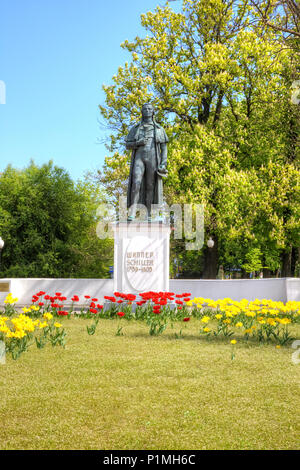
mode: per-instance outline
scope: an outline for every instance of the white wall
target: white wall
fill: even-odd
[[[245,298],[249,300],[260,299],[269,299],[286,302],[288,300],[293,300],[300,301],[300,278],[277,278],[279,279],[211,280],[196,280],[180,279],[178,280],[170,279],[170,291],[179,294],[185,292],[190,292],[193,297],[199,297],[210,298],[215,300],[227,297],[237,300]],[[112,295],[114,290],[113,279],[41,279],[20,278],[16,279],[1,279],[0,282],[10,282],[10,292],[19,299],[18,305],[27,305],[31,303],[32,295],[42,290],[53,296],[56,292],[60,292],[69,299],[76,293],[84,302],[84,295],[90,295],[97,298],[102,301],[104,295]],[[5,293],[0,293],[0,304],[2,304],[7,294]]]
[[[238,301],[244,298],[249,300],[262,299],[271,299],[277,301],[300,300],[300,279],[295,279],[293,295],[293,299],[288,299],[286,286],[288,279],[284,278],[268,279],[246,279],[224,280],[170,280],[170,290],[175,292],[179,291],[186,292],[191,292],[193,297],[199,297],[210,298],[214,300],[220,299],[228,297]]]
[[[100,301],[104,295],[112,295],[114,288],[113,283],[113,279],[51,279],[45,278],[41,279],[25,278],[13,278],[11,279],[1,279],[0,281],[10,281],[10,292],[19,299],[18,304],[23,305],[31,304],[32,295],[40,291],[44,291],[48,294],[53,295],[57,292],[60,292],[69,299],[75,294],[79,296],[83,304],[84,300],[84,295],[89,295],[92,297],[97,297]],[[0,293],[0,304],[3,304],[6,294],[4,293]],[[65,302],[65,304],[71,303],[70,300],[69,302]]]
[[[300,279],[298,278],[287,278],[286,281],[286,291],[287,299],[289,300],[300,301]]]

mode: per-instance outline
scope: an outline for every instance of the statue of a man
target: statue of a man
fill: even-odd
[[[162,178],[167,176],[167,146],[168,138],[163,128],[157,124],[154,118],[154,109],[152,105],[147,103],[142,106],[142,120],[131,129],[126,139],[126,148],[132,150],[131,162],[127,196],[127,207],[130,208],[128,219],[130,221],[135,218],[136,210],[136,204],[142,204],[147,207],[148,220],[151,220],[151,204],[156,204],[161,205],[163,202],[163,189]]]

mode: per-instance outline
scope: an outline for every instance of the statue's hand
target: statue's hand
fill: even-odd
[[[159,165],[158,169],[160,170],[158,171],[165,172],[166,170],[166,166],[162,164],[163,165]]]
[[[136,143],[136,144],[139,148],[139,146],[144,146],[146,143],[146,139],[139,139]]]

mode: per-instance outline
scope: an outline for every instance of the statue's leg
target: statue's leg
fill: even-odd
[[[153,204],[154,200],[154,188],[156,172],[156,163],[154,158],[147,160],[146,167],[146,204],[148,215],[148,219],[152,218],[151,217],[151,205]]]
[[[136,205],[138,204],[139,200],[140,190],[141,184],[145,170],[145,166],[143,161],[141,157],[137,154],[135,158],[135,159],[132,176],[131,194],[131,198],[132,204],[129,210],[129,219],[132,220],[135,218],[136,212]]]

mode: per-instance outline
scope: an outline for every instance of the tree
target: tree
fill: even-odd
[[[294,49],[299,49],[300,29],[300,4],[298,0],[254,0],[250,0],[251,3],[255,8],[259,16],[260,21],[266,26],[271,28],[277,32],[282,33],[282,39]]]
[[[40,167],[31,162],[29,166],[23,170],[14,169],[9,165],[0,176],[0,233],[6,242],[1,264],[2,276],[11,277],[78,277],[91,275],[101,277],[107,274],[104,262],[109,263],[111,256],[111,246],[96,237],[96,226],[95,207],[101,195],[81,184],[75,185],[65,170],[56,166],[51,162]],[[96,269],[95,262],[97,258],[91,259],[97,251],[102,260]]]
[[[190,202],[205,204],[206,236],[213,236],[215,243],[213,250],[203,249],[204,263],[203,277],[215,277],[220,257],[228,256],[233,246],[237,243],[240,264],[245,263],[248,255],[247,238],[241,243],[244,230],[240,226],[232,243],[228,239],[236,222],[237,211],[233,207],[224,215],[222,204],[228,192],[236,191],[240,195],[240,188],[232,183],[246,184],[250,199],[256,199],[256,191],[263,183],[259,175],[264,175],[268,184],[271,180],[264,170],[270,163],[292,169],[293,175],[298,168],[297,145],[290,154],[292,141],[288,136],[291,129],[288,124],[290,117],[285,102],[289,101],[290,91],[286,77],[293,68],[293,56],[290,50],[284,49],[278,38],[278,32],[263,23],[257,24],[257,12],[248,0],[183,0],[182,13],[175,13],[168,5],[141,16],[141,21],[147,33],[145,38],[136,37],[133,42],[125,41],[122,46],[132,53],[132,62],[119,68],[112,85],[103,87],[106,95],[105,104],[100,106],[101,114],[112,131],[109,148],[114,156],[107,158],[101,182],[115,195],[115,187],[125,188],[129,155],[124,151],[123,140],[132,122],[138,120],[141,106],[145,101],[151,101],[157,110],[156,117],[166,129],[170,138],[169,153],[169,177],[166,183],[166,196],[168,204]],[[259,222],[242,207],[238,198],[234,197],[238,208],[244,214],[247,231],[260,239],[259,244],[267,250],[269,259],[283,252],[291,241],[289,230],[285,231],[286,238],[275,243],[270,237],[268,230],[272,230],[272,224],[264,224],[264,218]],[[285,214],[276,216],[287,225],[294,211],[285,200]],[[263,201],[259,199],[259,213],[262,214]],[[251,179],[257,181],[257,188],[251,185]],[[269,263],[273,268],[277,261]],[[293,240],[294,246],[300,241]]]

